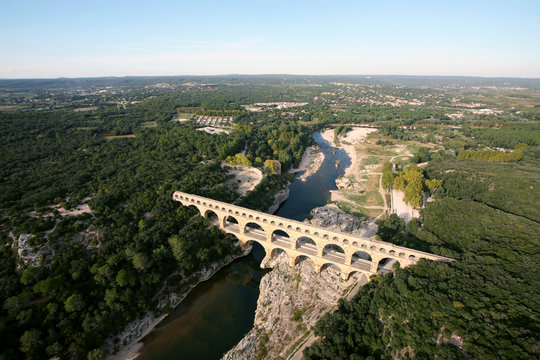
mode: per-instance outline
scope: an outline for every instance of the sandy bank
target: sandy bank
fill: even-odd
[[[324,160],[324,155],[317,145],[309,147],[305,150],[298,168],[289,170],[290,173],[296,173],[301,171],[305,172],[300,176],[298,178],[299,180],[304,181],[310,176],[319,170]]]
[[[358,156],[355,145],[364,142],[370,133],[377,131],[377,129],[371,128],[366,128],[354,127],[343,137],[339,137],[340,144],[337,146],[334,142],[334,133],[333,129],[325,131],[324,136],[323,136],[326,140],[331,139],[331,143],[335,146],[341,148],[347,153],[351,160],[351,164],[345,171],[344,176],[348,177],[352,176],[358,179],[361,177],[359,173],[360,166],[363,156]]]
[[[238,186],[237,192],[243,197],[248,191],[254,190],[255,186],[259,184],[262,179],[263,175],[260,169],[252,167],[245,167],[241,165],[231,167],[231,165],[223,161],[221,165],[223,167],[229,167],[228,173],[234,175],[234,177],[226,182],[226,185],[230,187],[234,184],[237,184]]]

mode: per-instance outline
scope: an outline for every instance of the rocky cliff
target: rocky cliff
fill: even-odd
[[[267,212],[267,213],[272,214],[277,211],[277,210],[282,203],[287,200],[287,199],[289,195],[289,189],[287,185],[287,189],[282,190],[275,195],[275,199],[273,204],[270,207]]]
[[[224,355],[223,359],[227,360],[264,359],[274,359],[286,356],[293,344],[309,329],[314,326],[321,316],[333,308],[344,294],[358,279],[358,275],[354,275],[347,281],[342,280],[339,274],[332,269],[326,269],[319,273],[315,272],[313,264],[310,260],[303,261],[293,267],[289,266],[289,257],[284,253],[280,253],[272,259],[266,259],[260,266],[274,268],[261,279],[260,291],[255,318],[254,327],[236,346]]]
[[[333,204],[332,204],[316,208],[310,211],[311,219],[304,220],[304,222],[314,225],[330,229],[330,230],[341,231],[356,234],[362,234],[370,221],[367,217],[360,218],[349,214],[339,208]]]

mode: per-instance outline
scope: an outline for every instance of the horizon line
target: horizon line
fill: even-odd
[[[259,73],[255,74],[243,73],[224,73],[222,74],[188,74],[166,75],[102,75],[90,76],[68,77],[64,76],[52,77],[20,77],[8,78],[0,77],[0,81],[9,80],[58,80],[93,79],[116,78],[148,78],[171,77],[216,77],[239,76],[249,76],[253,77],[262,76],[275,76],[318,77],[348,77],[407,77],[428,77],[451,78],[472,78],[495,79],[515,79],[540,80],[540,76],[509,76],[501,75],[493,76],[471,75],[441,75],[409,74],[304,74],[282,73]]]

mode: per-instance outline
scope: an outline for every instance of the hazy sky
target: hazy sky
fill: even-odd
[[[308,1],[223,0],[219,1],[148,0],[144,1],[88,0],[0,0],[0,78],[68,77],[145,75],[218,74],[267,74],[276,73],[299,74],[394,74],[540,77],[540,0],[475,1],[445,0],[417,1],[406,0]]]

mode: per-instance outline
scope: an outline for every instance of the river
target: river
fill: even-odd
[[[265,254],[262,246],[255,243],[249,256],[238,259],[215,274],[211,279],[196,286],[178,307],[148,335],[143,340],[144,345],[137,360],[163,360],[167,359],[202,360],[220,359],[222,355],[238,343],[252,327],[259,293],[259,284],[262,277],[268,270],[261,269],[259,265]],[[325,205],[330,197],[330,190],[336,189],[335,181],[352,162],[344,150],[333,147],[323,139],[320,132],[316,132],[312,135],[326,157],[319,170],[304,181],[295,179],[289,188],[289,197],[277,211],[276,215],[301,221],[306,217],[313,208]]]

